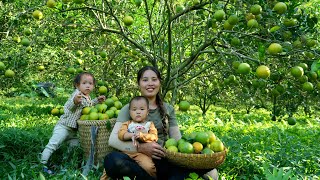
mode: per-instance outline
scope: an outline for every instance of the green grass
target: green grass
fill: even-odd
[[[200,110],[196,107],[192,106],[191,110],[187,112],[181,112],[177,110],[177,117],[181,130],[185,133],[202,130],[212,130],[222,140],[229,150],[226,160],[218,169],[220,177],[227,179],[269,179],[285,179],[285,175],[302,179],[319,179],[320,173],[320,151],[318,143],[320,137],[319,118],[319,114],[315,114],[310,117],[305,117],[304,114],[296,114],[297,124],[293,126],[288,125],[285,120],[277,121],[271,121],[270,112],[259,110],[255,111],[250,114],[245,114],[241,111],[231,113],[220,107],[214,107],[207,113],[206,118],[202,116]],[[51,109],[57,105],[63,105],[67,98],[49,99],[27,98],[18,97],[16,98],[1,98],[0,107],[0,179],[38,179],[42,168],[39,164],[39,155],[50,138],[54,126],[59,118],[50,114]],[[85,179],[81,174],[83,166],[85,162],[82,156],[82,150],[78,149],[68,152],[68,147],[64,144],[51,158],[52,163],[57,165],[58,174],[54,176],[43,175],[48,179]],[[102,167],[95,167],[86,178],[91,179],[98,179],[102,173]]]

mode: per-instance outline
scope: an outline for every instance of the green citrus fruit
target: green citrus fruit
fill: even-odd
[[[68,73],[72,74],[76,73],[76,69],[72,67],[69,67],[67,70]]]
[[[230,25],[236,25],[237,24],[239,20],[237,15],[232,15],[230,16],[229,16],[228,20],[227,20]]]
[[[267,66],[263,65],[259,66],[256,70],[256,74],[258,78],[266,79],[267,78],[270,76],[270,70]]]
[[[124,24],[127,26],[131,26],[132,25],[134,21],[132,17],[127,15],[127,17],[126,15],[123,19]]]
[[[105,100],[105,104],[109,107],[115,106],[114,105],[114,100],[112,98],[108,98]]]
[[[256,19],[250,19],[247,23],[248,28],[258,28],[259,26],[259,25]]]
[[[179,110],[181,111],[185,111],[189,110],[190,106],[189,102],[185,101],[181,101],[179,104]]]
[[[61,113],[60,112],[58,108],[54,108],[51,110],[51,114],[55,116],[57,116]]]
[[[104,95],[106,95],[108,90],[106,86],[100,86],[98,90],[99,92],[99,94]]]
[[[177,4],[175,8],[176,13],[179,13],[183,11],[184,9],[184,8],[181,4]]]
[[[208,147],[205,147],[202,151],[201,153],[204,154],[212,154],[215,152],[213,151]]]
[[[308,65],[305,63],[299,63],[298,67],[299,66],[303,68],[303,70],[308,70]]]
[[[233,26],[234,25],[229,24],[228,20],[227,22],[226,20],[223,25],[224,29],[227,30],[232,30]]]
[[[36,68],[40,71],[42,71],[46,68],[42,65],[40,65]]]
[[[48,0],[46,4],[48,6],[46,7],[53,8],[54,8],[56,4],[55,0]]]
[[[225,13],[224,10],[218,10],[214,13],[214,17],[216,20],[221,22],[225,17]]]
[[[83,54],[84,53],[80,50],[77,50],[75,53],[75,54],[77,57],[81,57]]]
[[[279,3],[276,3],[273,9],[275,11],[279,14],[282,14],[286,12],[287,10],[287,5],[286,4],[282,2],[277,2]]]
[[[292,70],[290,71],[292,76],[296,78],[301,78],[299,77],[303,76],[304,72],[303,68],[299,66],[296,66],[290,69]]]
[[[35,19],[40,20],[43,18],[43,13],[41,11],[37,10],[35,10],[32,14],[32,15]]]
[[[15,75],[14,71],[13,71],[9,69],[5,71],[5,77],[7,77],[11,78],[15,76]]]
[[[213,141],[210,145],[210,149],[214,151],[215,152],[220,152],[224,150],[224,145],[223,144],[220,140],[217,140]]]
[[[194,152],[193,145],[191,143],[187,142],[185,142],[181,143],[178,147],[179,151],[182,153],[192,154]]]
[[[254,15],[257,15],[262,13],[262,7],[258,4],[256,4],[252,6],[251,5],[250,12],[251,13]]]
[[[122,103],[119,101],[115,101],[114,103],[114,107],[118,108],[116,109],[118,110],[122,108]]]
[[[165,146],[167,148],[171,146],[176,146],[176,148],[178,144],[177,141],[173,138],[169,138],[167,141],[166,139]]]
[[[296,119],[293,117],[288,117],[287,121],[289,125],[295,125],[296,123]]]
[[[21,40],[21,44],[24,46],[29,46],[30,44],[30,42],[28,38],[24,38]]]
[[[24,29],[24,33],[27,37],[28,36],[32,34],[32,32],[31,28],[28,28]]]
[[[175,146],[169,146],[167,149],[168,151],[173,152],[178,152],[178,148]]]
[[[231,45],[235,46],[239,46],[241,43],[239,38],[235,37],[233,37],[231,41]]]
[[[313,84],[310,82],[305,82],[304,84],[303,82],[302,88],[304,91],[308,91],[309,92],[313,90],[314,88]]]
[[[198,132],[195,137],[194,141],[199,142],[204,146],[205,146],[209,143],[210,139],[210,138],[207,132]]]
[[[98,120],[99,119],[99,115],[98,112],[90,112],[89,116],[89,120]]]
[[[91,109],[91,107],[87,106],[88,107],[84,107],[82,110],[82,114],[87,115],[90,113]]]
[[[247,63],[240,63],[238,67],[238,72],[241,74],[245,74],[243,75],[248,74],[249,74],[251,70],[251,68],[249,64]]]
[[[107,114],[109,118],[113,118],[115,115],[115,111],[111,109],[110,109],[106,111],[106,115]]]
[[[100,54],[101,58],[103,58],[103,59],[107,57],[107,55],[106,51],[101,51]]]
[[[5,68],[5,64],[4,63],[0,61],[0,71],[3,71]]]
[[[268,50],[269,54],[275,55],[282,52],[282,46],[280,44],[276,43],[273,43],[269,45]]]

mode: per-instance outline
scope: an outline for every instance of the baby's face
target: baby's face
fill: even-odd
[[[88,75],[83,75],[80,80],[80,84],[77,85],[77,87],[83,94],[87,96],[88,95],[90,94],[94,87],[94,81],[92,76]]]
[[[147,119],[148,113],[148,107],[147,102],[143,99],[139,99],[141,100],[134,100],[131,102],[130,109],[130,115],[133,121],[134,120],[136,122],[143,122]]]

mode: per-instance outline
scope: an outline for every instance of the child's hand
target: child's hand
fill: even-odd
[[[101,103],[105,101],[106,97],[103,95],[102,95],[98,97],[98,102]]]
[[[82,100],[82,96],[83,96],[81,92],[79,93],[75,96],[73,100],[74,100],[74,104],[78,105],[79,104],[80,104]]]
[[[132,136],[133,145],[138,148],[139,146],[139,141],[134,137],[136,136]]]

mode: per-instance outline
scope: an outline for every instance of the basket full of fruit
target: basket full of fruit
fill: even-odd
[[[102,162],[105,156],[110,152],[116,150],[107,144],[112,130],[115,123],[118,111],[122,106],[114,107],[114,103],[110,104],[102,103],[104,104],[98,104],[94,106],[88,107],[83,108],[81,118],[77,121],[80,138],[80,144],[85,154],[86,159],[87,157],[88,159],[92,150],[92,137],[93,133],[95,134],[94,151],[94,163]],[[106,99],[110,102],[110,98]]]
[[[225,160],[227,153],[227,149],[224,145],[221,140],[218,139],[212,131],[200,132],[195,132],[185,135],[180,139],[178,141],[172,138],[169,139],[165,142],[166,154],[168,161],[180,166],[192,169],[211,169],[216,168],[222,164]]]

